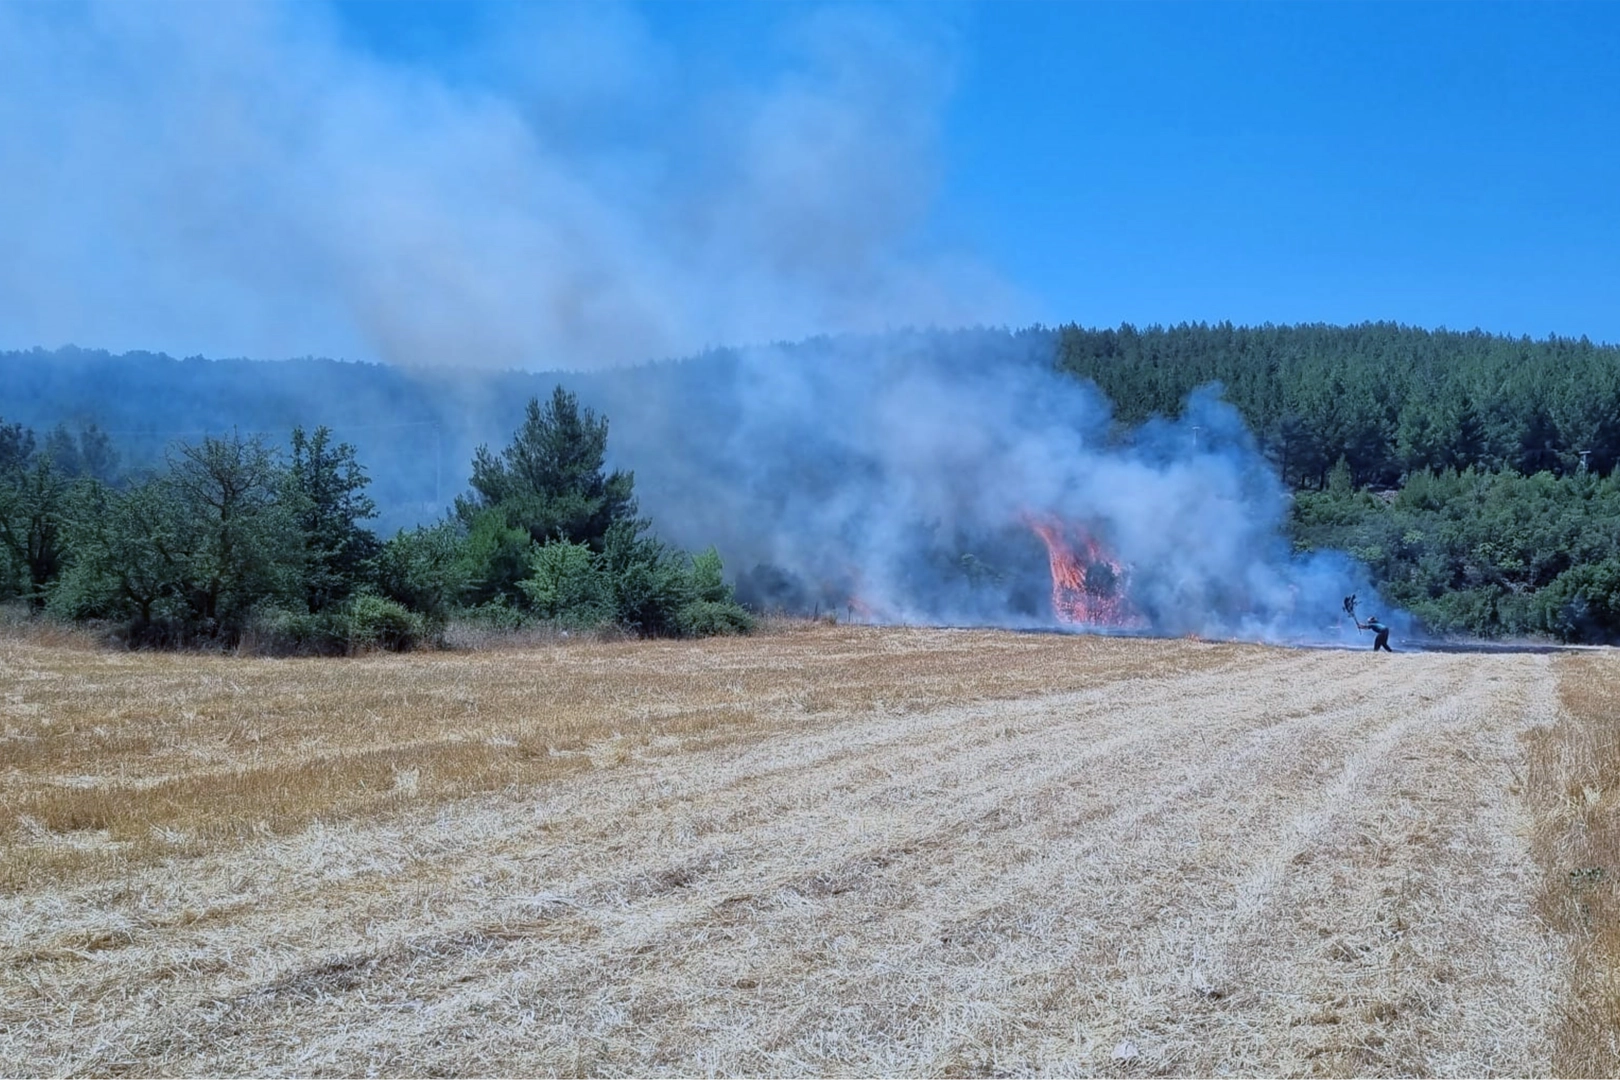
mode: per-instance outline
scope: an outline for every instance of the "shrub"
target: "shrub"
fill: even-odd
[[[407,651],[421,644],[428,637],[425,619],[396,601],[373,594],[363,593],[350,599],[340,610],[340,618],[345,624],[348,651],[355,652],[378,648],[393,651]]]
[[[297,612],[268,606],[255,612],[244,632],[240,644],[241,650],[253,654],[277,656],[300,655],[342,655],[348,649],[346,627],[337,611],[317,613]]]
[[[611,620],[611,588],[599,559],[586,545],[553,540],[530,551],[530,576],[519,582],[519,587],[528,599],[536,615],[566,628],[590,628]]]
[[[755,625],[753,617],[739,605],[731,601],[719,601],[699,600],[686,604],[676,613],[675,630],[682,636],[704,636],[746,633],[752,631]]]
[[[377,585],[382,594],[423,615],[435,630],[443,627],[468,588],[470,571],[463,552],[462,538],[454,525],[442,524],[400,532],[385,544],[373,560],[373,571]]]

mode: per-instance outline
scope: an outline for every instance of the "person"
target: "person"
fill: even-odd
[[[1388,643],[1391,628],[1380,622],[1377,615],[1371,615],[1365,624],[1356,619],[1358,629],[1374,631],[1376,636],[1373,648],[1375,652],[1381,649],[1385,651],[1393,652]]]

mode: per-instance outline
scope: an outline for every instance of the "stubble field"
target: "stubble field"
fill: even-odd
[[[751,638],[695,642],[557,643],[533,648],[300,661],[110,651],[12,636],[0,639],[0,1069],[9,1074],[943,1074],[1103,1073],[1476,1074],[1615,1071],[1616,823],[1620,662],[1608,653],[1378,655],[1180,641],[816,626]]]

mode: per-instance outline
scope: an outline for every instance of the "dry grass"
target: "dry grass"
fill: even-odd
[[[1236,645],[816,625],[751,639],[645,643],[555,642],[492,652],[287,661],[72,650],[0,638],[0,1072],[310,1074],[1033,1073],[1545,1074],[1565,984],[1564,947],[1539,916],[1529,817],[1506,792],[1524,773],[1524,734],[1557,707],[1555,657],[1294,652]]]
[[[1527,790],[1538,811],[1534,848],[1546,874],[1541,906],[1544,917],[1571,941],[1571,985],[1554,1045],[1554,1070],[1561,1075],[1602,1077],[1620,1075],[1620,663],[1606,653],[1561,657],[1558,695],[1561,714],[1557,721],[1528,735]]]
[[[0,842],[7,843],[0,888],[11,890],[111,873],[181,852],[192,855],[324,821],[333,822],[546,780],[603,763],[712,745],[753,732],[759,720],[848,708],[908,711],[942,699],[968,701],[1128,676],[1131,669],[1104,663],[1064,675],[1047,663],[1021,664],[1002,674],[976,672],[977,663],[1004,654],[1043,652],[1049,660],[1059,639],[959,635],[942,642],[900,631],[867,656],[863,631],[802,624],[779,627],[771,647],[749,638],[700,644],[500,639],[499,646],[468,654],[379,655],[354,659],[268,659],[192,653],[128,653],[93,648],[63,649],[55,639],[0,637],[0,777]]]

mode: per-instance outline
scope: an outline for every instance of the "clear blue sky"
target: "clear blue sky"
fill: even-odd
[[[954,71],[940,138],[944,185],[930,225],[944,239],[969,245],[1030,298],[1040,319],[1098,324],[1192,320],[1353,322],[1370,319],[1620,341],[1620,4],[1161,4],[1001,3],[902,11],[917,27],[948,35]],[[654,32],[677,49],[768,78],[775,29],[807,5],[659,4],[641,9]],[[380,51],[430,63],[448,45],[474,32],[483,14],[473,5],[346,4],[341,10],[356,34]]]
[[[0,348],[64,343],[254,357],[317,354],[410,362],[589,367],[731,343],[902,323],[1397,322],[1620,342],[1620,4],[867,4],[343,2],[25,4],[0,2]]]
[[[1440,5],[1023,5],[979,9],[973,18],[967,72],[949,119],[950,203],[991,256],[1065,318],[1097,321],[1395,321],[1620,340],[1620,6],[1610,4],[1501,6],[1453,3]]]

